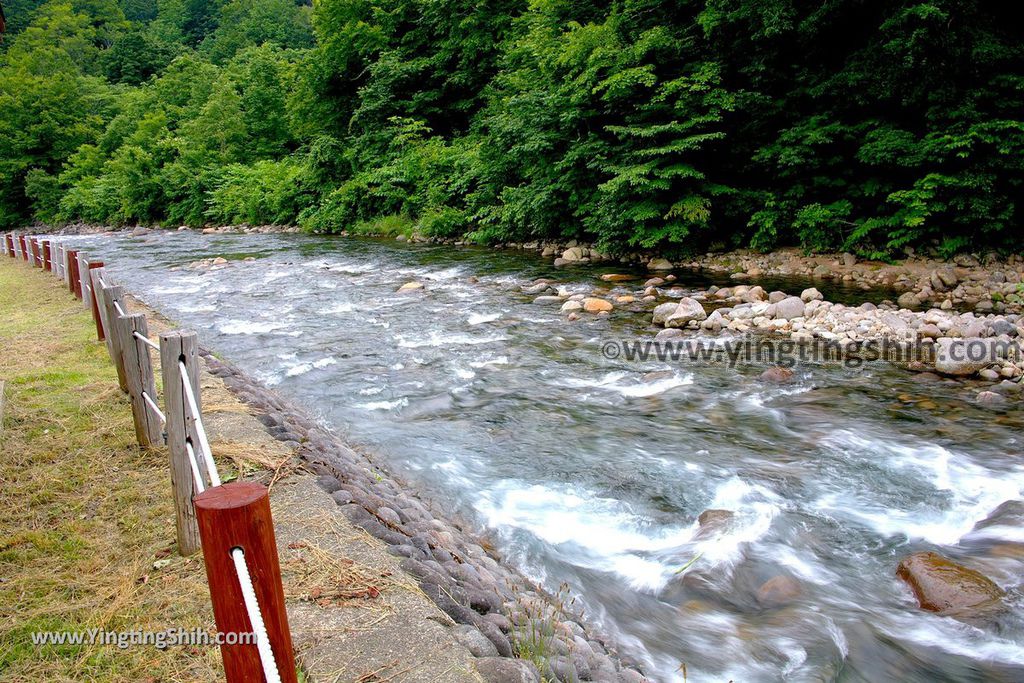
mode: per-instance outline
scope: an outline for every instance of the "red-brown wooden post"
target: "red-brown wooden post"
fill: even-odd
[[[29,240],[29,244],[31,260],[31,264],[36,267],[40,266],[39,259],[39,247],[37,239],[30,237]]]
[[[21,250],[22,260],[28,261],[28,256],[27,243],[26,236],[20,234],[19,238]]]
[[[16,256],[14,241],[13,237],[9,232],[6,236],[6,241],[8,248],[8,255],[13,258],[17,257]]]
[[[90,289],[91,309],[95,324],[99,341],[105,341],[104,329],[102,319],[100,315],[97,294],[93,285],[91,275],[87,273],[87,277],[90,283]],[[87,264],[88,271],[104,267],[104,261],[90,260]]]
[[[79,262],[77,250],[68,250],[69,270],[69,289],[77,298],[81,299]]]
[[[50,240],[44,240],[42,243],[42,253],[43,267],[47,272],[52,271],[51,248],[51,244]]]
[[[231,554],[234,548],[242,548],[282,683],[298,683],[296,674],[268,493],[266,487],[254,482],[234,482],[208,489],[195,497],[194,502],[217,630],[222,633],[246,633],[254,631],[245,607],[240,583]],[[227,683],[251,683],[265,680],[257,646],[253,643],[242,645],[221,645],[221,651]]]

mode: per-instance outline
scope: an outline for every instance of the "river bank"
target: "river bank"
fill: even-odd
[[[1024,313],[1024,254],[1001,255],[994,252],[960,254],[945,260],[934,254],[920,254],[909,248],[904,258],[890,262],[864,260],[851,253],[809,254],[797,248],[781,248],[765,254],[743,249],[671,260],[652,252],[631,252],[613,258],[590,245],[573,242],[526,242],[495,245],[494,249],[535,252],[559,267],[592,264],[622,264],[645,267],[654,272],[681,270],[715,273],[745,284],[756,285],[759,278],[792,277],[840,283],[866,291],[881,290],[900,293],[898,299],[890,302],[909,309],[932,308],[982,314]],[[295,234],[303,231],[296,226],[277,225],[226,225],[193,229],[203,234]],[[99,234],[111,231],[107,226],[74,224],[57,228],[54,234]],[[456,240],[438,241],[415,236],[410,239],[400,235],[399,241],[450,244],[459,247],[467,244]],[[137,226],[119,229],[140,238],[159,228]],[[51,229],[46,226],[35,226],[43,232]],[[194,230],[181,225],[177,231]]]

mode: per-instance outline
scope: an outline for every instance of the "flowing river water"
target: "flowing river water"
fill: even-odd
[[[880,362],[857,368],[802,366],[793,385],[769,385],[758,380],[762,368],[606,360],[602,343],[651,333],[649,312],[617,311],[607,320],[588,315],[569,324],[555,305],[534,304],[518,287],[549,275],[574,292],[591,292],[612,268],[556,270],[533,255],[364,240],[288,235],[211,235],[160,231],[143,238],[99,236],[69,239],[105,263],[130,292],[199,333],[202,343],[301,404],[356,444],[373,451],[399,475],[492,538],[506,560],[553,591],[567,581],[586,613],[661,682],[688,681],[1024,681],[1024,629],[1014,616],[981,628],[922,611],[894,572],[900,556],[932,549],[981,569],[1016,597],[1024,539],[1022,529],[1000,523],[971,534],[973,527],[1003,502],[1022,497],[1024,440],[1020,413],[984,410],[963,401],[954,385],[915,382],[913,376]],[[736,515],[720,534],[700,532],[696,517],[706,509],[728,509]],[[188,268],[190,261],[219,255],[230,263],[211,269]],[[396,295],[398,286],[414,279],[426,284],[425,291]],[[863,298],[864,294],[831,290],[828,299]],[[683,286],[705,286],[710,282],[691,275]],[[761,587],[771,579],[783,598]]]

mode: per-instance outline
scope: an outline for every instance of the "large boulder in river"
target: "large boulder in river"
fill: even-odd
[[[675,312],[679,304],[675,302],[668,302],[659,305],[654,309],[652,320],[653,324],[664,324],[666,319]]]
[[[571,262],[579,261],[586,257],[587,253],[585,248],[576,246],[567,249],[562,253],[561,257],[564,261]]]
[[[979,572],[956,563],[934,552],[918,552],[903,558],[899,563],[896,574],[911,587],[921,607],[926,610],[956,616],[974,616],[999,606],[1005,593],[995,583]]]
[[[967,376],[972,375],[992,364],[996,359],[994,352],[995,347],[990,343],[980,338],[967,338],[959,339],[946,337],[937,340],[937,347],[935,355],[935,369],[942,374],[958,376]]]
[[[805,303],[800,297],[792,296],[775,303],[775,318],[780,319],[791,320],[791,319],[803,316],[805,311]]]
[[[685,327],[690,321],[702,321],[708,317],[702,305],[694,299],[689,297],[684,297],[679,302],[674,312],[666,318],[664,322],[665,326],[670,328]]]
[[[647,266],[649,270],[672,270],[673,266],[671,262],[663,258],[656,258],[649,261]]]

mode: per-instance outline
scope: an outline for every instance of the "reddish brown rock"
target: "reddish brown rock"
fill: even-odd
[[[791,369],[779,366],[775,366],[767,369],[759,376],[762,381],[782,384],[790,382],[794,379],[794,373]]]
[[[945,614],[981,611],[998,604],[1005,593],[995,583],[979,572],[958,564],[934,552],[920,552],[907,556],[900,561],[896,574],[911,587],[921,607],[926,610]]]
[[[762,605],[772,607],[783,605],[792,602],[800,597],[802,591],[800,583],[791,576],[779,575],[770,579],[760,586],[757,592],[757,600]]]

